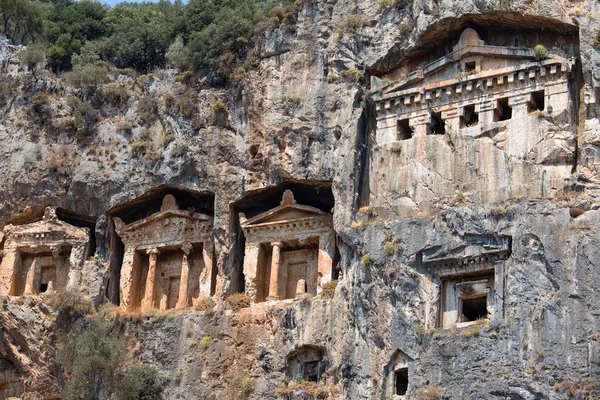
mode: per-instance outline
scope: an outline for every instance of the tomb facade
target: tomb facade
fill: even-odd
[[[376,129],[371,148],[370,179],[370,199],[373,206],[391,203],[396,206],[412,202],[402,198],[434,203],[436,198],[454,197],[456,191],[473,192],[484,202],[493,202],[519,195],[551,197],[564,186],[564,182],[569,176],[575,158],[576,136],[574,125],[577,112],[573,83],[577,62],[575,52],[562,37],[556,40],[564,46],[552,49],[546,58],[540,56],[533,47],[519,46],[517,37],[512,45],[506,45],[510,40],[508,33],[488,33],[505,38],[504,43],[487,44],[474,29],[466,28],[450,52],[435,60],[408,63],[389,72],[389,83],[373,76],[371,86],[375,88],[372,95],[376,117]],[[538,41],[540,34],[531,37]]]
[[[323,347],[311,345],[303,345],[296,350],[289,353],[286,359],[286,374],[294,381],[319,382],[323,374],[326,373],[327,367],[327,363],[325,359],[325,350]]]
[[[243,269],[245,280],[245,293],[256,303],[271,300],[293,299],[307,294],[318,295],[321,291],[321,286],[332,279],[335,244],[332,215],[314,207],[297,204],[291,191],[286,189],[280,205],[270,210],[248,219],[240,212],[240,224],[246,239]]]
[[[77,288],[88,249],[90,235],[89,228],[76,227],[58,219],[54,208],[46,207],[43,220],[23,225],[8,225],[3,229],[4,243],[2,251],[2,261],[0,265],[0,295],[7,295],[14,296],[39,294],[52,290],[63,290],[67,288]]]
[[[175,197],[169,194],[164,197],[160,211],[140,220],[126,224],[118,217],[114,218],[116,231],[126,247],[121,269],[120,286],[121,307],[128,310],[138,310],[145,312],[155,308],[163,310],[175,308],[183,308],[193,305],[194,299],[211,296],[215,280],[213,245],[212,233],[213,221],[212,217],[196,212],[179,209]]]
[[[387,398],[393,399],[397,396],[403,396],[409,391],[409,379],[412,371],[412,361],[414,360],[398,348],[393,354],[390,360],[384,369],[383,384],[383,392]]]
[[[435,278],[439,279],[440,287],[439,326],[444,329],[454,326],[461,327],[476,324],[478,319],[502,319],[504,315],[504,295],[505,277],[504,264],[511,254],[510,238],[505,236],[489,237],[482,237],[474,236],[474,240],[461,247],[460,252],[439,257],[423,255],[423,263]]]

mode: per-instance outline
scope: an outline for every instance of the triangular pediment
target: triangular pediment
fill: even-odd
[[[281,206],[259,215],[247,221],[244,225],[246,227],[259,225],[289,222],[295,220],[301,220],[311,218],[321,218],[327,215],[327,214],[320,210],[309,206],[293,205],[282,207]]]
[[[246,220],[244,215],[241,215],[241,219],[240,221],[243,228],[291,222],[295,220],[320,219],[331,217],[331,215],[317,208],[310,206],[297,204],[291,191],[287,190],[284,194],[280,205],[272,209],[247,220]]]

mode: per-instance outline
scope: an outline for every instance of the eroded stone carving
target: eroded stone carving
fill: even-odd
[[[41,221],[23,225],[7,225],[2,234],[5,238],[2,261],[0,265],[0,295],[28,295],[37,294],[51,290],[63,290],[67,288],[76,288],[80,281],[82,269],[89,240],[89,228],[79,228],[58,219],[53,208],[47,207]]]
[[[377,115],[376,143],[371,166],[371,201],[376,206],[390,203],[390,195],[433,202],[435,197],[453,197],[456,190],[477,192],[481,200],[494,202],[518,195],[551,196],[563,186],[570,173],[575,155],[576,133],[573,123],[576,114],[570,84],[574,76],[576,56],[558,49],[544,59],[537,59],[533,47],[487,45],[474,29],[466,29],[451,53],[431,62],[422,64],[414,71],[389,71],[393,78],[387,86],[374,77],[373,85],[382,91],[373,94]],[[398,156],[389,158],[389,151]],[[401,202],[396,202],[397,207],[403,207]]]
[[[396,349],[384,369],[383,380],[383,393],[389,398],[394,398],[394,396],[404,396],[408,391],[410,382],[409,380],[413,359],[401,350],[400,349]]]
[[[287,375],[294,381],[298,381],[319,382],[322,375],[326,372],[327,366],[327,362],[325,358],[326,353],[323,347],[311,345],[303,345],[296,350],[290,353],[286,358]]]
[[[165,195],[160,211],[140,220],[126,225],[120,218],[115,218],[116,231],[125,245],[125,253],[121,270],[121,306],[128,310],[139,310],[146,312],[153,308],[167,309],[188,307],[193,304],[193,299],[210,296],[215,276],[213,269],[212,217],[202,214],[179,209],[173,195]]]
[[[510,237],[501,236],[489,236],[467,235],[463,244],[458,247],[458,251],[448,253],[441,255],[423,255],[423,263],[441,282],[440,326],[447,329],[453,325],[460,327],[474,324],[479,319],[503,319],[504,307],[504,261],[509,258],[511,251]]]
[[[297,204],[291,191],[287,190],[284,195],[280,206],[249,219],[244,214],[240,214],[240,221],[246,240],[244,263],[245,291],[255,303],[270,300],[290,299],[307,294],[318,295],[323,284],[331,281],[335,247],[334,234],[331,215],[313,207]],[[305,281],[303,290],[301,281]]]

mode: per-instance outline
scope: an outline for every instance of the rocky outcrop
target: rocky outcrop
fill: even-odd
[[[401,1],[389,10],[374,0],[303,2],[293,33],[269,25],[259,48],[260,66],[227,90],[176,81],[176,71],[162,71],[135,79],[112,70],[112,83],[98,89],[106,95],[89,97],[45,72],[37,81],[25,73],[11,82],[15,100],[0,104],[0,225],[34,221],[47,204],[67,210],[81,220],[97,218],[95,259],[86,261],[80,284],[99,299],[120,273],[113,218],[144,211],[140,202],[125,211],[118,206],[145,194],[163,185],[201,194],[213,200],[217,308],[211,312],[184,311],[169,318],[142,317],[127,324],[128,333],[137,341],[131,360],[158,367],[160,375],[168,379],[164,398],[240,398],[275,399],[286,386],[286,357],[306,344],[327,350],[327,362],[323,383],[331,398],[362,399],[393,398],[391,380],[398,364],[408,367],[408,394],[437,398],[526,399],[589,398],[599,375],[598,186],[598,52],[592,46],[600,10],[593,1]],[[394,159],[381,158],[371,146],[375,136],[368,78],[447,34],[458,16],[484,14],[479,23],[501,23],[510,30],[519,30],[515,14],[486,13],[507,7],[545,25],[550,17],[579,29],[579,90],[572,99],[573,120],[542,121],[539,131],[518,133],[536,137],[522,149],[506,149],[503,131],[491,131],[431,149],[431,160],[440,164],[430,179],[441,182],[433,196],[419,164],[397,186],[410,182],[421,187],[396,197],[402,213],[385,204],[384,180],[369,181],[366,166],[378,162],[387,178],[398,173]],[[236,210],[281,183],[307,186],[318,200],[331,187],[338,259],[338,284],[332,299],[316,298],[234,312],[226,309],[226,296],[241,289],[242,245]],[[52,318],[43,305],[30,304],[31,298],[5,300],[0,337],[0,381],[11,396],[24,391],[29,398],[51,398],[60,392],[60,374],[53,369]],[[469,268],[470,263],[503,262],[503,284],[495,287],[504,307],[491,321],[478,321],[463,327],[439,328],[443,280],[469,280],[460,274],[441,276],[437,268]],[[479,204],[482,198],[468,194],[502,189],[486,180],[496,177],[470,171],[468,161],[476,155],[485,166],[498,165],[510,172],[523,167],[523,162],[546,166],[568,163],[568,177],[552,186],[551,199],[531,198],[527,192],[497,204]],[[510,257],[501,260],[482,257],[489,242],[473,238],[510,237]],[[343,28],[348,15],[361,15],[358,29]],[[465,168],[452,170],[444,164],[451,153]],[[95,112],[87,113],[72,97],[88,100]],[[376,190],[382,199],[376,210],[367,200]],[[465,185],[460,196],[452,185],[443,186],[453,178]],[[519,184],[526,188],[530,175],[525,167]],[[522,151],[523,158],[510,157],[508,150]],[[470,254],[471,245],[484,249]]]

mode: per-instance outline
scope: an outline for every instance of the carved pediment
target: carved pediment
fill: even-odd
[[[178,245],[201,242],[209,236],[212,228],[212,218],[204,214],[179,209],[173,195],[166,195],[160,211],[140,220],[126,224],[118,217],[114,218],[116,232],[127,245],[132,245],[140,248],[151,247],[178,246]]]
[[[0,243],[2,235],[6,237],[6,245],[26,245],[34,243],[43,244],[49,244],[61,242],[75,244],[75,243],[86,242],[89,240],[89,228],[83,227],[77,227],[72,225],[57,218],[55,210],[51,207],[46,207],[43,220],[23,225],[14,225],[10,224],[4,227],[4,231],[0,237]]]
[[[268,225],[286,224],[295,221],[304,221],[310,219],[326,220],[332,216],[314,207],[296,204],[291,191],[287,190],[284,194],[281,205],[247,220],[242,220],[241,224],[243,228],[250,228]]]

